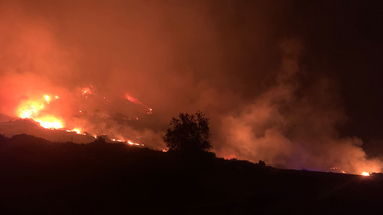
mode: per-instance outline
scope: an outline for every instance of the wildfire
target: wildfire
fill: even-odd
[[[112,138],[111,140],[115,142],[126,143],[130,145],[139,146],[143,146],[142,144],[135,142],[131,140],[127,140],[121,139]]]
[[[146,105],[141,101],[137,98],[134,97],[127,93],[126,93],[124,97],[125,99],[134,104],[143,106],[146,110],[146,114],[150,115],[151,114],[153,113],[153,109]]]
[[[67,127],[63,117],[59,115],[53,114],[50,111],[52,107],[58,107],[56,106],[51,106],[54,102],[60,98],[58,95],[46,94],[42,94],[41,96],[27,99],[22,101],[17,107],[15,112],[17,117],[24,119],[30,119],[38,123],[41,127],[49,129],[61,129],[67,132],[75,133],[81,135],[87,135],[88,133],[84,131],[84,129],[77,126],[71,129]],[[113,138],[112,141],[117,142],[125,143],[129,145],[140,146],[144,145],[130,140],[122,138]],[[89,95],[93,93],[91,88],[82,88],[81,95],[85,96]],[[95,133],[92,137],[97,138]],[[79,110],[80,114],[83,110]],[[152,111],[152,109],[149,110]]]
[[[365,171],[360,174],[362,176],[367,176],[365,177],[370,176],[370,173]]]
[[[127,143],[130,145],[134,145],[138,146],[141,144],[131,141],[132,140],[128,140]]]
[[[61,120],[54,116],[47,115],[40,118],[35,118],[34,120],[38,122],[42,127],[50,129],[57,129],[64,128],[64,124]]]
[[[82,129],[78,128],[73,128],[75,129],[67,130],[65,131],[69,132],[73,132],[79,134],[83,134],[83,133]]]
[[[30,100],[21,104],[17,110],[17,116],[24,119],[27,118],[33,118],[33,117],[38,115],[40,111],[44,109],[45,106],[43,102]]]
[[[52,129],[59,129],[64,127],[64,122],[59,118],[55,116],[51,115],[47,115],[40,113],[47,107],[45,106],[50,104],[52,100],[51,96],[47,94],[45,94],[39,99],[33,99],[27,100],[21,103],[18,107],[16,111],[17,116],[24,119],[31,119],[39,123],[41,127]],[[56,100],[59,96],[55,96]]]

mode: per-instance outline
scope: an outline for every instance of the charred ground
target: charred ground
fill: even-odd
[[[11,138],[0,136],[0,184],[1,196],[0,207],[4,214],[148,214],[263,214],[287,213],[326,214],[365,213],[369,210],[379,209],[383,190],[383,178],[378,174],[369,177],[341,174],[291,170],[283,170],[239,160],[226,160],[216,157],[211,153],[189,154],[167,153],[121,144],[112,144],[96,142],[88,144],[56,143],[27,135],[17,135]]]

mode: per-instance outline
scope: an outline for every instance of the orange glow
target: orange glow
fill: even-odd
[[[66,128],[66,124],[71,124],[70,122],[66,123],[64,116],[57,114],[58,109],[62,106],[51,104],[61,97],[57,95],[47,94],[42,94],[37,97],[32,97],[21,101],[16,108],[15,113],[17,117],[25,119],[30,119],[38,123],[42,127],[48,129],[58,129],[63,130],[67,132],[75,133],[79,135],[88,135],[88,133],[84,131],[84,127],[74,127],[70,126],[71,129]],[[111,139],[112,141],[117,142],[124,143],[135,146],[143,146],[143,144],[138,143],[131,140],[127,140],[121,137]],[[83,95],[87,95],[92,93],[91,88],[83,88],[82,91]],[[90,136],[97,138],[96,133]],[[53,109],[54,107],[54,112],[49,112]],[[82,113],[82,110],[78,111]]]
[[[142,144],[140,144],[136,142],[134,142],[130,140],[129,140],[126,142],[130,145],[140,146]]]
[[[16,111],[16,115],[21,118],[26,119],[31,119],[39,123],[41,127],[52,129],[59,129],[64,127],[64,123],[62,120],[55,116],[49,115],[42,115],[41,112],[45,109],[46,105],[50,104],[51,100],[51,96],[47,94],[44,94],[41,99],[33,99],[27,100],[21,103],[18,107]]]
[[[129,145],[134,145],[135,143],[133,141],[129,140],[127,141]]]
[[[370,173],[369,172],[365,172],[365,171],[361,173],[361,176],[370,176]]]
[[[79,134],[83,134],[82,129],[78,128],[73,128],[75,129],[67,130],[65,131],[69,132],[73,132]]]
[[[85,87],[81,89],[82,96],[83,94],[84,96],[93,94],[92,90],[88,87]]]
[[[63,121],[54,116],[47,115],[40,118],[35,118],[34,120],[38,122],[42,127],[50,129],[57,129],[64,128],[64,124]]]
[[[127,142],[125,140],[113,138],[111,140],[115,142]]]
[[[46,103],[49,104],[51,101],[51,96],[47,95],[45,95],[43,96]]]
[[[125,98],[130,102],[136,104],[143,105],[143,103],[138,99],[128,94],[125,94]]]
[[[134,104],[140,105],[144,107],[146,110],[146,114],[150,115],[151,114],[153,113],[153,109],[149,107],[142,102],[138,99],[134,97],[127,93],[126,93],[124,97],[125,99]],[[137,120],[139,120],[138,118]]]
[[[131,140],[126,140],[122,139],[112,138],[111,140],[114,142],[126,143],[130,145],[139,146],[143,146],[143,144],[138,143]]]
[[[27,118],[33,118],[33,117],[38,115],[40,111],[44,109],[45,107],[44,103],[43,103],[39,101],[29,100],[27,101],[22,103],[17,109],[17,116],[24,119]]]

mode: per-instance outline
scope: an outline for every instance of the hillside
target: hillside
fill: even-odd
[[[383,194],[383,177],[376,174],[370,177],[352,175],[279,169],[237,160],[224,160],[209,153],[194,155],[167,153],[119,144],[93,143],[87,144],[55,143],[28,135],[17,135],[11,138],[0,136],[0,184],[1,196],[0,207],[4,214],[276,214],[297,213],[308,214],[352,214],[359,213],[364,214],[380,207],[379,203]]]

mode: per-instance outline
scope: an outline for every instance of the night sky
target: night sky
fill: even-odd
[[[293,8],[291,16],[293,21],[292,30],[292,35],[299,35],[307,44],[310,50],[307,56],[307,61],[310,68],[315,68],[319,73],[323,73],[334,79],[339,84],[339,88],[346,111],[350,119],[349,131],[360,137],[382,139],[382,133],[380,128],[380,124],[383,118],[382,111],[383,105],[382,83],[382,42],[381,40],[383,32],[380,26],[383,19],[382,8],[382,3],[378,1],[321,1],[316,3],[304,1],[297,1]]]

